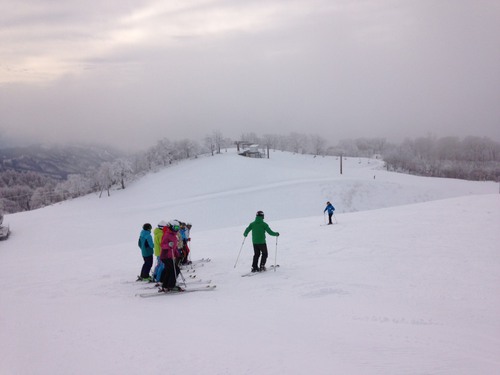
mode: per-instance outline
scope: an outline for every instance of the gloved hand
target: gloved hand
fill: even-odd
[[[278,232],[276,232],[276,236],[280,236],[280,233]]]
[[[172,246],[173,248],[174,244],[173,242],[169,242],[168,244],[171,248]]]

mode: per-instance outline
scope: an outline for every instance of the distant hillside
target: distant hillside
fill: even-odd
[[[39,145],[26,147],[0,148],[0,173],[8,171],[23,172],[33,172],[59,180],[65,180],[69,174],[81,174],[98,167],[104,162],[114,160],[121,155],[116,151],[101,147],[93,146],[88,147],[80,146],[57,146],[51,147]]]

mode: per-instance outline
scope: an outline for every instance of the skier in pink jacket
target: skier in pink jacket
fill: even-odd
[[[164,292],[173,290],[182,291],[180,287],[176,286],[176,280],[179,273],[179,270],[177,266],[177,260],[180,256],[178,249],[178,240],[177,233],[181,227],[177,220],[171,220],[163,229],[164,233],[161,242],[161,249],[160,260],[164,263],[165,267],[161,277],[162,287],[159,291]]]

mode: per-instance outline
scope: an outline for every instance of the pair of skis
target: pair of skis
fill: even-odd
[[[193,266],[202,264],[206,263],[211,262],[211,258],[202,258],[192,261],[187,262],[189,263],[183,264],[181,265],[184,266],[188,266],[193,265]]]
[[[185,284],[186,289],[177,290],[163,291],[160,289],[156,292],[140,293],[135,295],[144,298],[176,294],[181,294],[193,292],[206,291],[210,291],[215,289],[217,285],[211,284],[211,280],[204,281],[200,279],[195,280],[197,281],[193,281],[187,282],[186,280],[180,284]],[[201,258],[201,259],[193,261],[189,264],[185,265],[187,269],[182,270],[186,273],[189,273],[189,278],[192,279],[196,278],[196,275],[192,274],[196,271],[193,269],[197,266],[202,266],[206,263],[212,260],[209,258]]]
[[[267,272],[267,269],[266,271],[254,272],[253,272],[246,273],[240,276],[244,277],[249,277],[253,276]],[[270,265],[268,268],[268,270],[274,270],[279,267],[279,265],[273,266],[275,265]]]
[[[153,297],[169,295],[182,294],[194,292],[207,291],[211,291],[215,289],[217,285],[214,285],[210,284],[210,285],[195,287],[190,287],[185,289],[179,290],[173,290],[164,292],[160,290],[156,292],[152,293],[142,293],[135,295],[144,298],[149,298]]]

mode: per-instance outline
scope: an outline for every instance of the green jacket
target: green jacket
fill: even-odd
[[[257,216],[253,222],[246,228],[244,232],[245,238],[251,230],[252,232],[252,240],[253,244],[266,244],[265,235],[266,232],[273,236],[278,236],[280,233],[272,231],[267,223],[265,223],[263,217]]]
[[[154,229],[154,255],[157,257],[159,257],[161,252],[161,246],[160,246],[163,234],[163,230],[160,228],[158,227]]]

